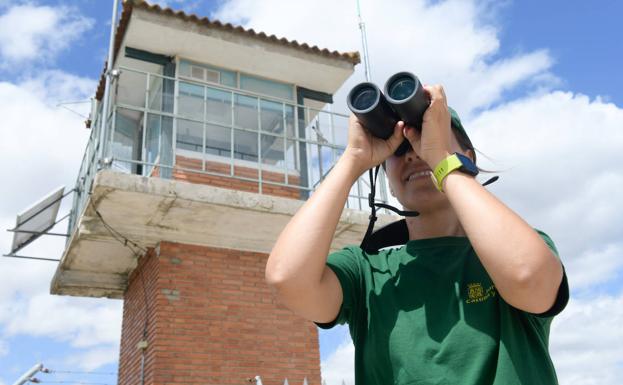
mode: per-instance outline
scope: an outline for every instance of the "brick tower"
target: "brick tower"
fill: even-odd
[[[344,149],[348,116],[326,111],[334,93],[352,73],[359,60],[359,54],[333,52],[138,1],[125,1],[115,34],[113,70],[104,72],[94,100],[90,125],[92,132],[77,180],[69,231],[71,235],[51,285],[52,294],[122,299],[124,303],[118,384],[243,384],[259,375],[265,385],[282,384],[287,377],[290,383],[321,384],[317,329],[276,302],[264,280],[264,269],[268,253],[282,228],[335,162]],[[368,220],[360,199],[368,193],[363,182],[355,185],[339,226],[332,249],[359,242]]]

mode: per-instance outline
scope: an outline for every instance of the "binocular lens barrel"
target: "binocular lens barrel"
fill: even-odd
[[[363,126],[375,136],[382,139],[388,139],[392,134],[397,121],[401,120],[421,131],[423,115],[430,103],[429,99],[417,77],[409,72],[399,72],[390,77],[384,86],[384,94],[375,84],[368,82],[360,83],[351,90],[347,97],[347,105]],[[395,153],[398,157],[409,151],[410,145],[406,138]]]
[[[429,99],[417,77],[409,72],[399,72],[388,79],[384,89],[388,102],[397,114],[406,124],[414,127],[421,131],[423,115],[430,103]]]
[[[372,83],[367,82],[359,84],[352,89],[347,97],[347,104],[349,108],[355,115],[362,125],[375,136],[384,139],[388,139],[392,134],[397,121],[400,119],[392,109],[378,87]]]
[[[376,103],[380,93],[378,88],[369,86],[364,84],[355,91],[352,96],[352,106],[358,110],[362,111],[367,110],[371,107]]]
[[[421,130],[423,115],[430,103],[429,99],[417,77],[409,72],[399,72],[390,77],[384,86],[384,94],[375,84],[368,82],[360,83],[353,88],[348,95],[347,100],[348,107],[355,115],[361,124],[376,137],[387,139],[392,135],[395,124],[399,120],[403,120],[406,124]]]
[[[394,100],[404,100],[408,98],[412,94],[416,87],[414,79],[408,76],[399,76],[390,83],[388,83],[388,89],[387,94]]]

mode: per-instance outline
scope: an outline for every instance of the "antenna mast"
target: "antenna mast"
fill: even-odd
[[[365,28],[365,24],[362,18],[359,0],[357,0],[357,10],[359,23],[358,23],[361,34],[363,53],[363,61],[366,81],[370,81],[370,73],[369,54],[368,50],[366,32]]]

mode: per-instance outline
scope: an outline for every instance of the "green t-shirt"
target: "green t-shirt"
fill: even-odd
[[[563,309],[568,299],[568,285],[564,277],[554,307],[546,313],[539,315],[530,314],[512,307],[499,296],[490,278],[466,237],[442,237],[410,241],[401,248],[381,251],[376,254],[366,254],[358,247],[348,247],[329,256],[327,264],[336,274],[343,289],[343,303],[335,321],[330,324],[319,324],[323,329],[348,322],[355,349],[355,381],[357,385],[458,384],[533,385],[558,383],[548,349],[549,330],[552,317]],[[546,234],[538,232],[557,256],[555,245]]]

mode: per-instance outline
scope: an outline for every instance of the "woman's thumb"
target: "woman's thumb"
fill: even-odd
[[[402,121],[398,121],[394,127],[394,131],[392,135],[389,139],[391,145],[397,147],[404,139],[403,133],[405,126],[404,122]]]

